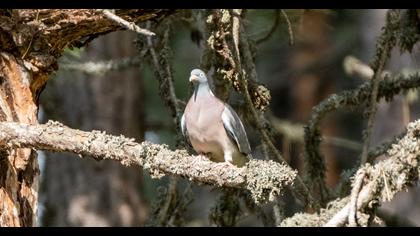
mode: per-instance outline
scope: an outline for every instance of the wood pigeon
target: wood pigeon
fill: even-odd
[[[224,162],[225,164],[234,165],[241,167],[245,165],[248,160],[247,156],[251,151],[250,145],[243,125],[237,113],[226,103],[215,97],[211,90],[205,73],[199,69],[193,69],[189,80],[194,86],[194,93],[187,104],[183,115],[181,119],[181,126],[182,132],[187,141],[199,155],[200,160],[205,155],[215,162]]]

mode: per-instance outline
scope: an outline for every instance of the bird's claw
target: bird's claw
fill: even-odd
[[[198,163],[196,162],[209,161],[209,158],[207,157],[203,154],[200,154],[196,156],[195,157],[192,163],[194,165]]]
[[[230,162],[226,161],[224,162],[216,163],[214,168],[220,171],[226,168],[232,167],[236,167],[235,165]]]

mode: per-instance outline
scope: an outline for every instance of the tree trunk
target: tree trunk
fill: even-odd
[[[35,224],[37,212],[38,188],[38,178],[39,172],[36,152],[28,148],[16,148],[18,149],[1,150],[0,155],[0,197],[2,204],[0,204],[0,226],[31,226]],[[23,123],[33,124],[37,124],[37,105],[31,90],[31,86],[33,79],[33,75],[23,66],[23,61],[10,54],[5,52],[0,52],[0,59],[0,121],[15,121]]]
[[[143,225],[147,217],[148,207],[143,203],[142,190],[143,183],[142,169],[135,167],[127,168],[116,162],[98,162],[86,159],[62,158],[62,154],[49,154],[46,163],[45,176],[43,185],[45,189],[45,204],[46,208],[44,222],[45,226],[136,226]],[[143,83],[136,67],[126,71],[111,72],[104,76],[88,76],[78,72],[64,72],[59,77],[53,87],[46,90],[53,89],[55,94],[48,98],[49,101],[59,99],[61,101],[54,110],[46,109],[47,116],[51,118],[56,109],[60,110],[53,119],[62,120],[72,127],[76,127],[87,130],[94,129],[103,130],[111,134],[122,134],[128,137],[132,137],[141,142],[144,138],[143,103]],[[133,43],[134,35],[130,32],[118,32],[106,36],[92,43],[87,49],[85,59],[92,61],[106,60],[134,56],[136,52]]]
[[[0,121],[14,121],[33,124],[37,123],[38,99],[47,81],[50,74],[58,68],[57,60],[62,54],[65,48],[82,47],[97,37],[124,28],[121,24],[117,23],[102,11],[95,10],[41,9],[30,10],[12,9],[0,9]],[[39,172],[36,152],[30,149],[20,148],[16,149],[4,149],[0,150],[1,159],[0,163],[0,201],[4,203],[0,207],[0,226],[32,226],[36,224],[38,193],[38,178]],[[129,10],[115,10],[115,14],[127,21],[136,23],[149,20],[162,18],[174,12],[173,10],[135,9]],[[121,205],[119,212],[123,211],[127,206]],[[79,86],[81,81],[72,81]],[[81,98],[76,95],[72,94],[74,99]],[[81,104],[91,102],[85,99]],[[63,98],[63,102],[67,99],[68,103],[71,98]],[[65,87],[62,94],[67,92]],[[63,160],[64,166],[69,167]],[[92,122],[94,118],[89,118]]]

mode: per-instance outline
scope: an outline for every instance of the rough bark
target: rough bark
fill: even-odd
[[[50,73],[58,68],[57,60],[62,54],[65,48],[82,47],[97,37],[114,31],[124,29],[122,26],[106,17],[103,12],[91,9],[87,10],[53,9],[23,10],[14,10],[2,10],[0,13],[0,48],[4,51],[8,52],[19,58],[24,59],[23,63],[27,69],[33,73],[33,80],[31,84],[31,88],[36,101],[44,86]],[[173,10],[136,9],[134,10],[116,10],[115,14],[128,21],[133,22],[139,22],[154,19],[156,20],[173,12]]]
[[[36,221],[38,185],[38,165],[36,157],[36,152],[29,148],[19,148],[6,151],[2,150],[0,154],[0,169],[1,173],[0,178],[0,198],[3,203],[0,207],[0,226],[28,226],[33,225]],[[30,85],[33,79],[32,74],[23,67],[23,61],[10,54],[5,52],[0,52],[0,121],[12,121],[30,124],[37,124],[37,107],[33,99]]]
[[[37,123],[38,100],[50,73],[58,68],[57,60],[62,54],[65,48],[82,47],[98,36],[121,29],[123,27],[106,17],[101,11],[91,10],[55,10],[51,9],[35,10],[26,10],[4,9],[0,11],[0,38],[1,58],[0,71],[1,80],[0,103],[0,120],[33,124]],[[34,226],[37,209],[38,175],[38,166],[35,152],[30,149],[23,149],[19,148],[1,152],[0,198],[5,204],[0,205],[0,226]],[[152,10],[118,10],[114,13],[127,20],[135,23],[166,16],[174,10]]]
[[[184,177],[195,183],[215,185],[221,187],[244,188],[250,191],[256,202],[272,201],[281,193],[285,187],[292,185],[297,173],[286,165],[270,161],[252,160],[247,163],[246,167],[240,168],[229,165],[220,168],[219,164],[206,160],[199,160],[195,157],[190,155],[184,150],[179,149],[174,151],[169,150],[166,145],[153,144],[149,142],[136,143],[133,139],[129,139],[121,135],[117,136],[108,135],[101,131],[86,132],[69,128],[57,122],[50,122],[44,125],[29,125],[17,123],[3,122],[0,126],[0,146],[15,148],[20,147],[31,147],[42,150],[61,152],[70,152],[85,156],[89,156],[97,160],[115,160],[126,166],[137,165],[149,170],[152,177],[159,178],[165,175],[175,175]]]
[[[371,211],[376,208],[379,204],[390,201],[400,192],[405,191],[417,182],[420,175],[419,168],[419,154],[418,156],[420,141],[420,119],[408,124],[406,134],[395,142],[386,152],[386,159],[378,162],[374,165],[367,164],[360,168],[358,173],[354,175],[356,180],[362,171],[366,173],[363,178],[363,186],[360,190],[357,199],[356,209],[358,213],[357,216],[359,225],[368,226],[372,223],[368,220]],[[320,214],[296,214],[282,222],[282,226],[345,226],[348,222],[349,211],[351,204],[349,197],[345,197],[330,202],[325,209],[321,209]],[[352,186],[355,188],[361,186]]]

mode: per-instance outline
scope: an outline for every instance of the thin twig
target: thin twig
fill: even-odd
[[[289,45],[291,45],[291,47],[294,43],[294,36],[292,28],[292,25],[289,19],[287,13],[283,10],[285,9],[281,9],[281,12],[286,21],[288,26],[289,40]]]
[[[364,179],[366,175],[365,169],[361,168],[356,175],[356,178],[354,182],[354,185],[351,192],[350,199],[350,206],[348,219],[349,223],[349,226],[354,227],[358,226],[357,219],[357,213],[358,211],[357,202],[359,195],[360,191],[362,188]]]
[[[386,17],[386,24],[383,28],[383,32],[378,40],[376,47],[376,53],[374,62],[372,63],[372,67],[374,71],[374,75],[372,79],[372,90],[370,98],[368,105],[368,121],[367,126],[364,132],[364,144],[361,156],[361,164],[365,164],[368,158],[368,154],[370,143],[370,138],[372,131],[375,116],[377,109],[377,98],[379,87],[379,81],[381,80],[383,71],[386,63],[390,55],[392,49],[396,44],[397,42],[395,34],[395,30],[400,26],[399,22],[400,22],[399,10],[388,10]]]
[[[233,13],[232,26],[232,34],[234,39],[235,47],[236,52],[238,61],[237,69],[239,73],[243,79],[241,85],[247,106],[249,107],[257,125],[257,129],[263,139],[263,141],[270,149],[281,163],[287,163],[282,156],[278,150],[274,145],[262,124],[262,120],[253,105],[248,89],[248,81],[245,79],[246,77],[241,67],[240,59],[241,55],[239,49],[239,42],[243,43],[242,48],[245,48],[246,55],[244,57],[246,61],[243,62],[249,66],[249,64],[253,63],[251,58],[249,54],[249,47],[246,36],[244,35],[241,22],[240,21],[240,10],[233,10],[234,14]],[[296,177],[299,191],[302,191],[302,195],[309,199],[310,204],[318,205],[306,186],[299,175]],[[255,74],[257,73],[252,71],[248,74]]]
[[[357,58],[353,56],[346,56],[343,61],[343,65],[345,72],[349,75],[357,75],[361,77],[366,80],[371,80],[374,75],[374,73],[373,69],[369,66],[365,64],[360,60]]]
[[[155,50],[151,37],[147,37],[147,44],[152,60],[153,65],[155,69],[156,74],[159,76],[158,81],[162,89],[163,87],[167,88],[168,96],[164,96],[164,91],[161,91],[162,98],[170,109],[171,109],[173,118],[176,125],[177,129],[180,129],[179,121],[180,113],[181,115],[181,110],[177,101],[178,100],[176,96],[175,91],[173,84],[173,78],[169,63],[165,63],[164,68],[162,68],[159,57]],[[168,43],[169,31],[169,26],[165,31],[164,35],[166,44]],[[150,28],[150,22],[147,22],[147,27]],[[166,57],[165,60],[166,62]]]
[[[136,32],[139,34],[142,34],[148,36],[153,36],[156,34],[149,30],[141,28],[134,23],[133,22],[129,22],[111,12],[111,11],[104,9],[100,10],[97,11],[100,11],[109,19],[115,22],[129,30]]]
[[[24,59],[27,54],[28,53],[30,48],[31,48],[34,37],[34,36],[33,34],[30,40],[29,44],[21,58],[22,59]],[[38,21],[40,10],[38,9],[36,14],[35,21],[38,22]]]
[[[379,64],[378,68],[375,72],[372,81],[373,85],[372,86],[372,92],[370,98],[369,104],[368,104],[370,108],[368,112],[369,115],[368,120],[367,126],[365,132],[364,138],[364,142],[361,157],[361,164],[367,163],[366,162],[368,157],[368,153],[370,144],[370,137],[372,132],[374,121],[375,116],[377,109],[377,99],[379,87],[379,83],[381,78],[381,74],[382,72],[389,55],[389,51],[393,48],[386,45],[385,48],[389,50],[382,53]],[[387,42],[388,45],[391,42]]]
[[[272,114],[269,118],[273,128],[273,130],[280,134],[288,143],[292,142],[296,142],[300,143],[304,142],[304,125],[299,123],[294,123],[287,120],[280,119],[275,117]],[[341,137],[328,136],[324,136],[323,141],[327,144],[351,150],[360,151],[362,150],[362,143],[352,140]]]
[[[161,225],[166,225],[168,221],[168,214],[169,208],[173,200],[176,196],[175,196],[177,189],[177,184],[178,182],[176,178],[172,176],[169,181],[167,193],[164,202],[160,208],[159,212],[157,217],[160,224]]]
[[[171,67],[167,53],[163,53],[164,50],[169,51],[170,26],[168,21],[166,23],[166,27],[162,38],[163,46],[160,50],[159,58],[155,50],[151,36],[147,36],[147,44],[152,60],[155,72],[159,77],[158,79],[160,90],[159,94],[172,114],[173,122],[179,134],[181,129],[180,123],[181,111],[175,91]],[[178,179],[173,176],[170,180],[167,194],[164,203],[159,212],[159,221],[161,225],[165,225],[171,219],[167,217],[168,214],[173,215],[168,210],[172,202],[176,199]],[[183,143],[179,137],[176,142],[176,147],[181,147]],[[146,22],[148,30],[151,26],[150,22]]]
[[[370,80],[354,90],[344,91],[339,94],[333,94],[313,108],[310,119],[305,127],[305,155],[307,162],[307,169],[308,175],[311,179],[312,186],[317,189],[325,188],[324,176],[325,174],[325,169],[323,157],[319,149],[322,140],[319,125],[321,121],[326,115],[343,107],[354,107],[359,106],[370,97],[372,90],[372,81]],[[394,96],[402,91],[406,91],[410,89],[420,87],[420,72],[408,75],[400,74],[384,80],[380,81],[378,91],[377,100],[384,98],[387,100],[391,100],[393,96]]]
[[[362,167],[366,174],[364,180],[365,183],[359,193],[357,199],[356,210],[359,212],[376,212],[373,209],[383,202],[390,201],[399,192],[404,191],[418,181],[420,160],[418,153],[418,147],[420,143],[419,135],[420,131],[420,119],[408,124],[407,131],[404,136],[391,146],[386,152],[387,158],[373,165],[367,164]],[[296,214],[292,217],[286,219],[282,222],[282,226],[318,226],[337,227],[346,225],[349,219],[350,207],[355,204],[348,197],[344,197],[336,200],[328,204],[326,208],[320,210],[320,214]],[[360,185],[355,183],[352,188],[359,188]],[[386,180],[388,188],[384,189],[385,182]],[[365,227],[368,222],[361,222]],[[359,178],[355,177],[356,183]]]
[[[339,137],[324,136],[323,139],[326,144],[335,145],[333,146],[344,148],[355,151],[359,151],[362,150],[362,143],[355,141]]]
[[[325,180],[325,168],[324,161],[319,149],[321,138],[319,127],[318,127],[321,120],[326,114],[337,109],[345,105],[359,105],[365,101],[369,101],[368,106],[369,114],[367,126],[364,138],[364,145],[362,150],[361,161],[363,163],[367,162],[370,137],[377,106],[377,102],[380,97],[380,86],[386,84],[379,81],[386,61],[389,56],[390,51],[396,43],[395,36],[395,28],[398,27],[398,21],[393,18],[390,20],[394,14],[393,10],[389,10],[387,14],[387,22],[381,35],[380,39],[377,44],[377,48],[376,59],[373,64],[374,72],[374,77],[368,85],[368,96],[356,90],[352,97],[345,94],[347,96],[338,96],[334,94],[314,108],[308,126],[305,127],[305,155],[307,162],[307,168],[308,174],[313,183],[312,188],[320,189],[321,202],[325,203],[328,197],[323,195],[327,190]],[[390,87],[392,92],[385,95],[387,99],[391,98],[400,89],[395,89],[400,81],[396,81]],[[359,99],[362,95],[365,99]]]
[[[75,70],[90,74],[102,75],[110,71],[121,70],[140,65],[141,61],[138,56],[134,58],[124,58],[115,60],[91,62],[77,63],[64,63],[60,65],[60,69],[69,70]]]

